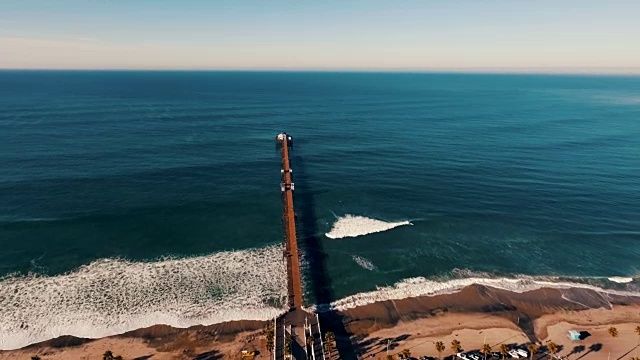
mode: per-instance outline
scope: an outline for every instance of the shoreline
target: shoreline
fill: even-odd
[[[352,333],[357,334],[368,327],[373,330],[394,325],[399,322],[434,317],[448,313],[468,313],[489,314],[507,319],[523,330],[533,341],[538,337],[533,326],[533,321],[547,315],[563,312],[573,312],[601,308],[610,310],[615,306],[640,306],[640,296],[632,296],[616,295],[583,288],[544,288],[523,292],[515,292],[482,285],[470,285],[456,293],[431,296],[421,296],[395,300],[388,300],[339,311],[346,318],[350,320],[344,325],[349,327]]]
[[[585,328],[597,335],[608,325],[622,324],[626,332],[632,324],[640,324],[640,297],[615,295],[582,288],[545,288],[523,292],[514,292],[481,285],[470,285],[455,293],[382,301],[349,309],[319,313],[323,330],[332,330],[336,335],[337,347],[346,358],[380,349],[372,339],[395,336],[397,347],[410,346],[429,355],[429,349],[419,344],[440,337],[448,339],[459,335],[463,344],[476,344],[480,333],[492,340],[501,337],[513,339],[521,343],[532,342],[541,343],[571,327]],[[99,339],[87,339],[65,336],[30,345],[17,350],[0,351],[0,359],[8,359],[37,354],[44,359],[61,359],[66,357],[89,358],[100,355],[107,349],[126,358],[153,354],[153,359],[191,357],[213,351],[230,358],[247,346],[257,350],[263,347],[259,334],[268,321],[232,321],[208,326],[199,325],[181,329],[165,325],[157,325]],[[268,358],[264,351],[257,358]],[[565,337],[553,341],[563,341]]]

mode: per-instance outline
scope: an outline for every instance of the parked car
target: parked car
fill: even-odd
[[[256,356],[256,352],[254,351],[252,351],[242,350],[242,358],[247,358],[251,357],[251,358]]]
[[[482,358],[482,357],[475,353],[471,353],[470,355],[469,353],[469,357],[473,360],[481,360]]]
[[[527,358],[529,355],[527,351],[523,349],[516,349],[517,353],[522,357]]]
[[[461,352],[456,354],[456,357],[463,360],[470,360],[470,358],[465,355],[465,354]]]
[[[515,349],[511,349],[513,350],[510,350],[508,354],[512,357],[514,358],[518,358],[522,357]]]

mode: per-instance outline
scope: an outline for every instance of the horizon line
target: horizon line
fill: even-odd
[[[98,68],[0,68],[0,71],[96,71],[112,72],[123,71],[131,72],[135,71],[148,72],[271,72],[294,73],[298,72],[317,73],[388,73],[425,74],[457,74],[518,75],[581,75],[604,76],[640,76],[640,68],[526,68],[472,68],[438,69],[400,69],[378,68],[360,68],[356,69],[346,68]]]

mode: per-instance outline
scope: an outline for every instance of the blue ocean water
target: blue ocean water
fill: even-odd
[[[305,254],[307,304],[330,302],[410,278],[447,279],[474,276],[636,277],[640,255],[640,77],[595,76],[375,73],[52,71],[2,71],[0,81],[0,276],[13,275],[5,281],[6,290],[31,273],[53,280],[103,258],[142,263],[261,248],[282,243],[279,158],[274,145],[274,136],[284,130],[294,137],[293,163],[299,239]],[[346,214],[392,223],[409,220],[412,224],[370,234],[372,225]],[[330,239],[324,235],[342,218],[348,232],[362,236]]]

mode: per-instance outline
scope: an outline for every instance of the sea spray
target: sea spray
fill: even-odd
[[[25,276],[13,275],[0,279],[0,349],[14,349],[63,335],[91,338],[103,337],[157,324],[166,324],[177,327],[187,327],[199,324],[206,325],[235,320],[268,320],[284,312],[287,291],[286,284],[286,270],[282,257],[282,246],[272,246],[264,248],[249,250],[222,252],[206,256],[176,259],[167,259],[151,262],[135,262],[119,259],[104,259],[93,262],[67,274],[56,276],[29,275]]]
[[[338,218],[329,232],[324,235],[331,239],[337,239],[351,237],[355,237],[390,230],[397,227],[407,225],[412,225],[412,223],[408,221],[394,222],[387,222],[366,217],[346,214],[348,215]]]
[[[377,267],[369,260],[363,257],[355,255],[353,255],[352,258],[358,265],[364,269],[371,271],[373,271],[377,270]]]

